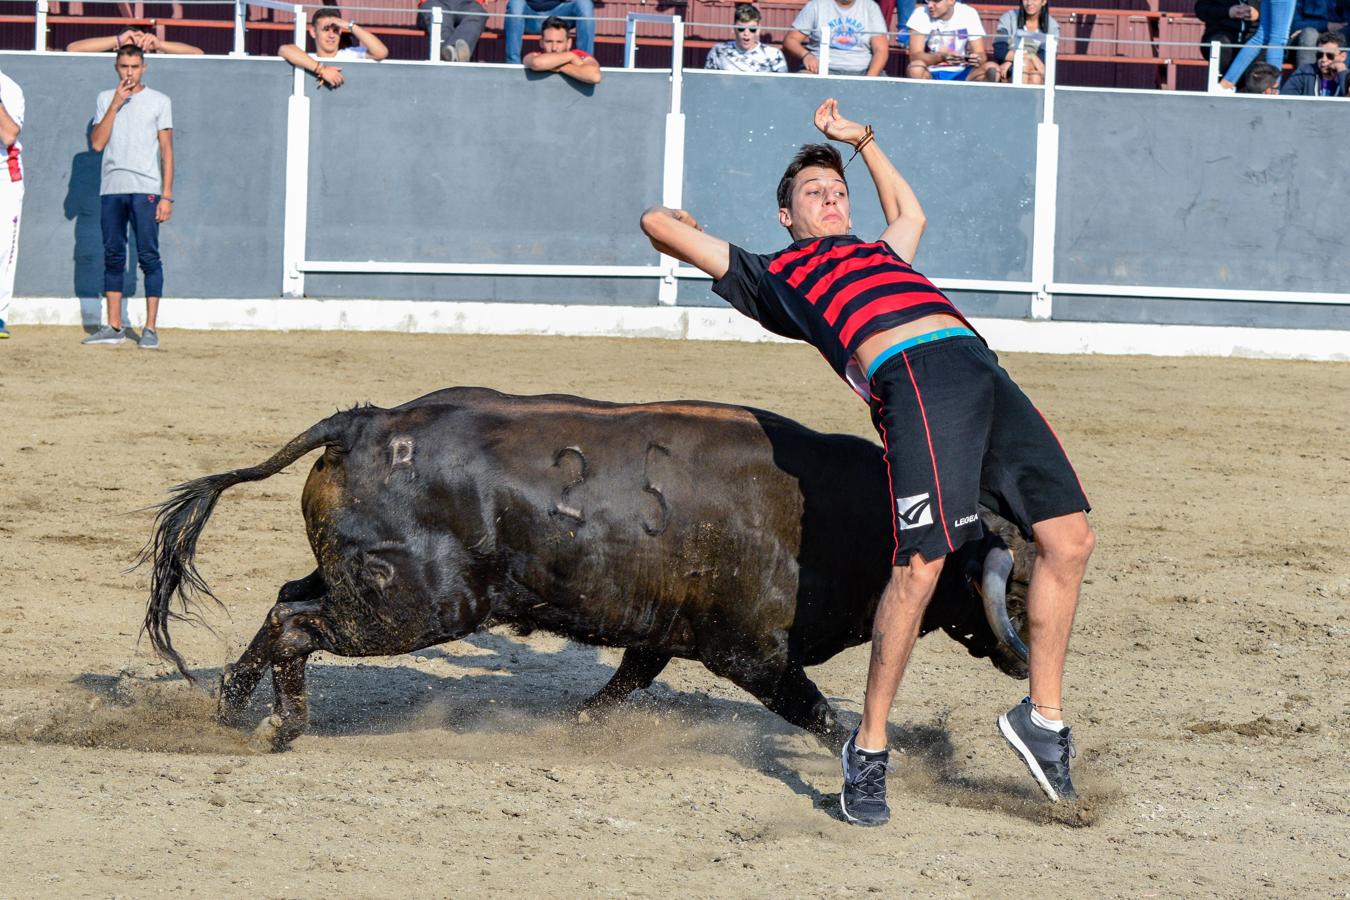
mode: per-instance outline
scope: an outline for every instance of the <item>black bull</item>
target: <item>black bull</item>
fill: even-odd
[[[194,595],[211,593],[193,564],[198,538],[222,491],[235,484],[267,478],[314,449],[324,448],[306,482],[301,504],[318,569],[281,587],[278,601],[244,654],[221,675],[221,717],[235,720],[267,668],[272,668],[276,704],[259,735],[280,749],[302,731],[307,718],[304,672],[308,655],[319,650],[347,656],[395,655],[456,639],[496,622],[552,632],[582,643],[626,648],[615,676],[582,707],[605,707],[650,684],[672,657],[694,659],[749,692],[787,721],[833,741],[842,739],[834,711],[802,669],[868,640],[893,549],[887,474],[878,446],[855,436],[818,433],[774,413],[697,401],[623,405],[559,395],[516,397],[481,388],[451,388],[391,409],[359,407],[320,421],[259,466],[204,477],[179,486],[158,511],[154,533],[141,558],[154,564],[145,628],[156,651],[193,679],[170,639],[169,620],[191,616]],[[986,513],[994,531],[950,558],[923,623],[924,632],[941,629],[1012,676],[1025,675],[1025,648],[1006,608],[1009,583],[1025,583],[1030,555],[1012,527]]]

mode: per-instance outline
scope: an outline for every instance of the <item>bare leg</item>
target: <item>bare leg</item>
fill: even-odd
[[[1037,551],[1027,595],[1027,612],[1030,659],[1030,693],[1032,701],[1050,719],[1061,719],[1063,672],[1069,638],[1082,580],[1096,539],[1084,513],[1080,512],[1043,521],[1032,525]]]
[[[120,330],[123,326],[122,311],[122,306],[123,294],[120,292],[114,292],[110,291],[106,292],[108,323],[110,327]]]
[[[157,316],[160,299],[159,297],[147,297],[147,314],[145,327],[151,329],[156,329]]]
[[[918,635],[924,612],[934,593],[945,557],[927,562],[916,552],[905,567],[896,566],[881,598],[875,618],[863,717],[856,742],[858,746],[873,750],[883,750],[887,744],[887,719]]]

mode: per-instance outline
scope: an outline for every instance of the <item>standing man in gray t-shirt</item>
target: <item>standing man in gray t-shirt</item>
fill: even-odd
[[[101,221],[105,255],[104,290],[107,299],[108,323],[82,342],[86,344],[121,344],[128,339],[123,328],[122,289],[126,262],[128,222],[134,230],[147,305],[146,323],[137,346],[146,349],[159,348],[156,324],[159,301],[162,294],[163,273],[158,246],[158,224],[168,221],[172,213],[174,165],[170,98],[140,83],[146,68],[142,48],[133,44],[118,49],[115,66],[119,79],[118,87],[99,93],[90,141],[93,150],[103,152],[101,179]]]

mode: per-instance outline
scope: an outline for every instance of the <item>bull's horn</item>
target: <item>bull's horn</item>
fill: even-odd
[[[1002,545],[991,548],[984,561],[982,580],[982,601],[987,620],[996,638],[1024,662],[1029,662],[1029,650],[1012,624],[1008,614],[1006,602],[1006,586],[1013,567],[1013,558],[1010,550]]]

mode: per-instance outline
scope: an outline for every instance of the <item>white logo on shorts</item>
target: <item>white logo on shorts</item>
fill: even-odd
[[[953,526],[958,528],[975,522],[979,519],[977,514],[972,514],[958,519],[953,522]]]
[[[897,499],[896,504],[900,530],[905,530],[932,524],[931,501],[928,493]]]

